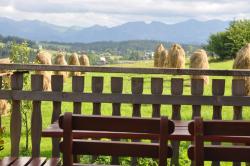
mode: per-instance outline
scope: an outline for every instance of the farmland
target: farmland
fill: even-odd
[[[140,75],[126,74],[122,75],[118,74],[111,74],[87,73],[85,76],[85,92],[91,92],[91,76],[104,76],[104,93],[110,93],[110,78],[113,76],[122,77],[124,78],[123,93],[131,93],[131,89],[130,82],[131,77],[144,77],[144,89],[143,94],[150,94],[150,81],[151,77],[160,77],[164,78],[164,89],[163,94],[170,94],[170,79],[176,76],[158,75]],[[5,149],[1,152],[0,157],[8,156],[10,151],[10,136],[9,125],[10,119],[8,115],[3,118],[3,125],[6,129],[4,136],[5,145]],[[46,128],[50,124],[52,111],[52,102],[42,102],[42,108],[43,128]],[[42,138],[41,147],[41,156],[51,156],[51,140],[47,138]],[[210,62],[210,68],[215,69],[231,69],[233,61],[229,60],[230,61],[216,62]],[[132,67],[153,67],[153,61],[141,61],[133,64],[127,64],[111,65],[109,66]],[[186,150],[189,144],[184,142],[183,142],[181,146],[181,153],[180,159],[181,165],[188,165],[189,161],[186,154]],[[181,111],[182,119],[189,120],[191,119],[191,106],[183,106]],[[121,111],[122,116],[132,116],[132,109],[131,105],[127,104],[122,104]],[[212,119],[212,107],[206,106],[202,106],[202,116],[206,119]],[[223,119],[232,119],[233,114],[232,107],[223,107],[222,116]],[[152,112],[151,105],[142,105],[142,117],[150,117]],[[82,107],[82,114],[92,114],[92,103],[84,103]],[[112,108],[110,104],[102,104],[102,115],[111,115]],[[185,76],[184,79],[184,94],[190,94],[190,81],[189,77]],[[231,95],[231,82],[232,78],[229,77],[225,77],[226,81],[226,86],[225,95]],[[161,111],[162,115],[165,115],[171,117],[171,106],[162,105]],[[62,108],[62,112],[68,111],[72,112],[73,103],[63,103]],[[245,106],[243,113],[243,119],[250,119],[250,109]],[[64,91],[71,91],[71,80],[67,79],[64,85]],[[211,95],[211,77],[210,79],[210,85],[205,86],[204,95]],[[149,165],[154,165],[152,160],[141,160],[140,163],[144,166],[146,162]],[[100,163],[104,163],[109,162],[109,158],[105,157],[102,157],[99,159]],[[28,152],[22,151],[21,155],[25,156],[31,154],[31,145]],[[128,164],[128,157],[121,161],[124,165]],[[21,140],[21,149],[24,145],[24,134]],[[88,158],[83,158],[84,162],[88,161]],[[186,66],[190,65],[187,62]],[[218,78],[217,76],[212,78]]]

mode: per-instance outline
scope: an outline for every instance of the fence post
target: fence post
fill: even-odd
[[[212,82],[212,95],[215,96],[223,96],[225,91],[225,80],[223,79],[213,79]],[[221,120],[222,118],[222,106],[220,105],[213,105],[213,118],[211,119],[216,120]],[[220,166],[220,162],[218,161],[213,161],[211,165],[214,166]],[[212,145],[220,145],[220,142],[212,142]]]
[[[191,94],[194,96],[201,96],[203,95],[204,87],[204,80],[202,79],[191,79]],[[192,119],[195,119],[193,118],[197,116],[200,117],[201,115],[201,105],[192,105]]]
[[[132,78],[131,81],[131,86],[132,94],[142,94],[143,92],[143,78]],[[133,104],[132,116],[135,117],[141,117],[141,104]],[[131,163],[132,166],[134,166],[138,165],[137,162],[137,158],[134,158],[133,156]],[[133,140],[134,142],[138,142],[140,140]]]
[[[62,92],[63,90],[63,76],[61,75],[52,75],[51,79],[52,91],[55,92]],[[55,101],[53,101],[53,112],[51,122],[52,124],[58,120],[61,113],[61,102]],[[60,157],[60,153],[59,146],[60,138],[52,138],[52,157]]]
[[[232,82],[232,95],[235,96],[244,96],[246,95],[245,84],[245,80],[243,79],[233,79]],[[234,113],[233,118],[233,120],[242,120],[242,108],[244,107],[240,106],[233,106]],[[233,166],[239,166],[242,164],[239,162],[233,162]]]
[[[11,156],[14,157],[18,157],[19,155],[19,148],[21,133],[22,120],[21,109],[21,101],[19,100],[13,100],[12,103],[12,110],[10,122],[10,127],[11,145]],[[14,90],[22,90],[23,86],[23,73],[21,72],[15,72],[11,77],[11,89]]]
[[[103,77],[92,77],[92,93],[102,93],[103,89]],[[101,115],[101,103],[93,103],[93,115]]]
[[[75,92],[83,92],[84,90],[84,76],[73,76],[72,79],[72,91]],[[76,114],[81,114],[81,109],[82,103],[80,102],[74,102],[73,105],[73,113]]]
[[[174,96],[179,96],[183,94],[183,79],[181,78],[175,78],[171,79],[171,94]],[[173,148],[173,156],[171,160],[171,165],[179,166],[179,151],[180,141],[171,141],[171,144]],[[175,120],[181,120],[181,115],[180,110],[181,112],[181,105],[172,105],[172,119]]]
[[[33,101],[33,108],[31,118],[31,130],[32,148],[32,157],[40,157],[40,148],[41,138],[42,124],[41,105],[41,101]],[[43,89],[43,75],[32,75],[31,78],[31,85],[32,91],[42,91]]]
[[[84,76],[72,76],[72,92],[83,92],[84,88]],[[73,113],[76,114],[81,114],[81,110],[82,104],[81,102],[74,102],[73,105]],[[74,154],[73,159],[75,163],[79,163],[80,159],[80,157],[76,155],[75,156]]]
[[[163,91],[163,79],[161,78],[152,78],[151,81],[151,93],[157,95],[161,95]],[[160,104],[153,104],[152,107],[152,117],[160,117],[161,113],[160,114],[161,106]]]
[[[123,78],[121,77],[111,77],[111,92],[114,94],[121,94],[123,89]],[[112,115],[115,116],[120,116],[121,114],[121,103],[112,103]],[[115,156],[112,156],[111,164],[114,165],[119,165],[119,158]],[[111,139],[114,141],[119,141],[119,139]]]

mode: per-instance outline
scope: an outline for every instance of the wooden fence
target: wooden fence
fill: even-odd
[[[250,70],[208,70],[186,69],[169,69],[147,68],[130,68],[108,67],[92,67],[44,65],[0,64],[0,70],[9,70],[15,72],[11,77],[11,90],[0,90],[0,99],[12,100],[12,112],[10,120],[11,150],[11,156],[19,156],[19,148],[21,133],[21,127],[22,121],[20,109],[20,104],[21,100],[29,100],[33,101],[33,106],[31,118],[32,157],[40,157],[40,149],[42,126],[41,101],[49,101],[53,102],[53,111],[51,119],[51,123],[57,121],[61,112],[61,106],[62,102],[73,102],[73,113],[81,114],[82,103],[87,102],[93,103],[93,114],[97,115],[101,114],[101,103],[112,103],[112,115],[117,116],[121,116],[121,104],[124,103],[132,104],[132,116],[141,117],[141,104],[152,104],[152,117],[159,117],[161,114],[161,105],[172,105],[172,120],[181,120],[181,105],[192,105],[192,109],[190,113],[193,117],[201,115],[201,105],[209,105],[213,106],[213,119],[222,119],[222,106],[233,106],[234,115],[233,119],[237,120],[242,118],[242,106],[250,106],[250,97],[246,96],[244,86],[246,82],[242,79],[233,79],[232,84],[232,96],[224,96],[225,88],[225,79],[212,79],[212,96],[203,96],[204,88],[203,80],[199,80],[195,79],[191,80],[191,95],[183,95],[183,78],[171,78],[171,94],[163,94],[163,79],[157,74],[176,75],[199,75],[222,76],[250,76]],[[111,93],[103,93],[104,78],[99,76],[92,76],[92,92],[87,94],[84,90],[84,76],[76,76],[72,77],[72,92],[63,92],[63,77],[59,75],[53,75],[51,81],[52,91],[42,91],[43,83],[43,77],[35,74],[31,76],[31,91],[23,91],[23,71],[39,71],[73,71],[86,72],[109,73],[125,73],[123,74],[132,73],[138,76],[131,78],[131,94],[123,93],[123,77],[111,77]],[[137,77],[141,74],[151,74],[151,94],[143,94],[143,89],[144,81],[142,77]],[[174,148],[174,157],[171,159],[173,164],[178,165],[179,149],[180,142],[174,141],[171,143]],[[52,138],[52,157],[59,157],[59,138]]]

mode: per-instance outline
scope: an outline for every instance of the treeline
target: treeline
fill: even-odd
[[[70,51],[68,52],[76,51],[80,51],[91,52],[95,51],[97,53],[107,52],[112,54],[115,55],[120,55],[122,56],[129,55],[135,51],[154,51],[155,48],[159,43],[163,43],[165,47],[169,47],[173,44],[171,42],[167,42],[150,40],[134,40],[132,41],[124,41],[118,42],[108,41],[89,43],[69,43],[49,42],[41,42],[40,44],[46,49],[56,50],[65,49],[65,51]],[[185,50],[195,49],[201,47],[197,45],[192,45],[182,44]]]

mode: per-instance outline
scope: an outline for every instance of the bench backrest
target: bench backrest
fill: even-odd
[[[73,161],[72,155],[86,154],[91,155],[104,155],[123,156],[140,157],[144,157],[159,158],[159,165],[167,165],[167,157],[170,157],[172,154],[172,149],[167,145],[167,141],[168,135],[174,132],[174,123],[165,117],[157,118],[152,118],[148,119],[144,118],[135,118],[115,117],[93,116],[76,115],[71,113],[66,113],[59,118],[59,125],[63,130],[63,140],[60,144],[60,149],[63,153],[63,159],[64,165],[72,165]],[[84,136],[85,132],[83,131],[92,132],[93,137],[97,134],[103,134],[104,138],[113,138],[113,136],[121,138],[153,139],[158,139],[160,143],[139,143],[103,141],[88,140],[84,140],[74,139],[73,135],[75,131],[78,132],[78,137]]]
[[[250,121],[223,121],[219,120],[211,121],[203,121],[201,117],[196,117],[195,120],[189,123],[188,129],[194,140],[194,144],[188,148],[188,155],[190,159],[194,161],[195,166],[200,166],[204,165],[204,161],[224,161],[245,162],[243,161],[249,162],[250,160],[249,154],[250,154],[250,146],[244,146],[234,145],[230,146],[216,145],[204,146],[204,141],[228,142],[241,143],[250,144]]]

